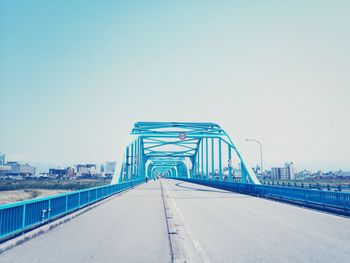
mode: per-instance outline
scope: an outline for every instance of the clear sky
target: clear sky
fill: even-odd
[[[129,133],[133,123],[137,121],[211,121],[222,125],[252,163],[259,163],[258,145],[244,141],[245,137],[257,139],[263,143],[265,167],[283,165],[284,161],[294,161],[297,169],[350,169],[350,1],[298,1],[57,1],[0,0],[0,151],[5,152],[8,160],[17,160],[39,164],[65,165],[80,162],[102,162],[119,158],[118,153]]]

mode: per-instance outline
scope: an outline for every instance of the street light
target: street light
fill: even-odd
[[[260,156],[261,168],[260,166],[261,170],[261,176],[263,173],[263,166],[262,151],[262,145],[258,140],[252,139],[246,139],[246,141],[251,141],[259,144],[260,148]]]

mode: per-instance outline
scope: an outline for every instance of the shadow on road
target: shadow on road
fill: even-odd
[[[185,183],[180,182],[178,183],[174,184],[178,187],[192,190],[197,191],[207,192],[220,193],[232,194],[236,194],[236,193],[228,191],[217,189],[218,190],[209,189],[205,189],[194,187],[186,186],[182,185]],[[177,191],[182,191],[180,190],[174,190]]]
[[[179,183],[174,184],[178,187],[182,188],[189,189],[197,191],[209,192],[224,193],[230,193],[230,194],[232,193],[227,191],[221,190],[216,190],[208,189],[204,189],[193,187],[181,185],[183,184],[185,184],[181,182]]]
[[[213,195],[209,196],[195,196],[197,197],[192,196],[172,197],[175,199],[219,199],[246,198],[250,198],[250,196],[247,196],[228,191],[217,189],[219,190],[210,189],[206,189],[188,186],[182,185],[187,183],[180,182],[175,184],[176,187],[183,188],[183,189],[179,189],[177,190],[173,189],[169,189],[166,191],[172,192],[176,192],[185,191],[183,190],[184,188],[186,192],[190,191],[194,191],[211,193],[215,193],[226,194],[225,196],[221,195],[222,196],[215,195],[214,197]]]

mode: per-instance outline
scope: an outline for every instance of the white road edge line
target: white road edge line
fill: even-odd
[[[198,239],[188,224],[185,224],[185,220],[183,215],[177,205],[167,188],[166,184],[162,184],[169,198],[168,199],[171,203],[171,205],[174,209],[179,221],[181,221],[176,223],[180,223],[183,228],[188,236],[189,236],[191,242],[196,250],[197,254],[200,258],[200,262],[204,262],[209,263],[210,261],[208,256],[203,248],[200,244],[200,243]]]

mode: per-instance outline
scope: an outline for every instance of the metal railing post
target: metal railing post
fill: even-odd
[[[26,228],[25,227],[26,212],[26,204],[24,204],[23,206],[23,210],[22,214],[23,212],[22,225],[22,229]]]

